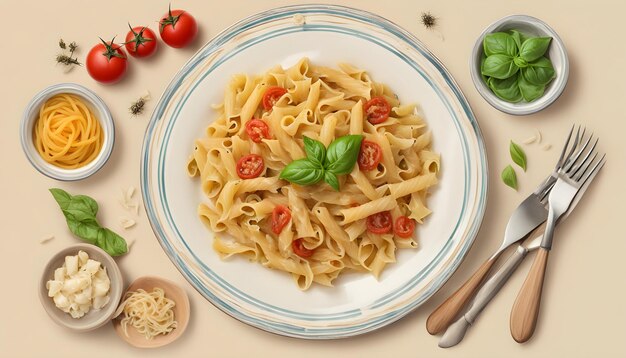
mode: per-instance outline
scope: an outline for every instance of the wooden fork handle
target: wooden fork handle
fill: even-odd
[[[512,309],[510,320],[510,329],[512,337],[519,343],[523,343],[529,340],[532,336],[535,329],[539,311],[542,291],[549,251],[544,248],[540,248],[536,256],[526,279],[517,297]]]
[[[472,298],[477,291],[487,274],[490,270],[500,254],[497,254],[482,264],[472,276],[456,291],[430,314],[427,320],[426,325],[427,331],[432,335],[438,334],[446,330],[454,321],[461,311]]]

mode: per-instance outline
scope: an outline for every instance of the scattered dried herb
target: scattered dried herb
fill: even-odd
[[[437,17],[436,17],[429,12],[422,12],[421,17],[421,21],[424,26],[428,29],[430,29],[434,28],[437,24]]]
[[[74,57],[74,54],[78,47],[77,43],[73,41],[68,45],[66,43],[63,39],[59,39],[58,45],[60,49],[65,50],[55,56],[57,57],[55,59],[57,64],[62,64],[71,68],[71,66],[77,65],[81,66],[82,64],[79,62],[77,57]]]
[[[147,102],[150,98],[150,97],[149,93],[139,98],[138,100],[131,104],[129,108],[129,112],[133,115],[137,115],[142,114],[145,108],[146,101]]]

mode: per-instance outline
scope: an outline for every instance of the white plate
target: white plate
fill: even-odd
[[[252,326],[283,335],[313,339],[341,338],[369,332],[395,321],[420,305],[439,289],[454,271],[470,248],[482,220],[487,190],[487,164],[480,130],[465,98],[442,64],[412,35],[388,21],[371,13],[337,6],[305,5],[280,8],[257,14],[230,27],[207,44],[179,71],[159,101],[146,132],[142,160],[142,190],[150,222],[165,252],[191,284],[212,303],[226,313]],[[385,83],[395,90],[402,102],[418,102],[433,133],[434,149],[442,155],[441,181],[427,202],[434,212],[418,230],[420,250],[399,250],[396,263],[387,267],[378,282],[370,275],[351,273],[342,275],[335,282],[334,288],[316,286],[305,292],[299,291],[289,275],[237,258],[221,261],[212,248],[212,235],[197,217],[196,207],[204,198],[198,181],[188,178],[185,169],[195,138],[202,136],[206,127],[216,116],[209,105],[223,101],[223,91],[230,77],[237,73],[258,73],[276,65],[289,66],[305,56],[315,63],[333,66],[340,62],[348,62],[368,71],[374,80]]]

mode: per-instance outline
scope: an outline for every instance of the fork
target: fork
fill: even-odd
[[[428,332],[433,335],[445,331],[474,296],[500,256],[509,246],[523,238],[510,231],[508,224],[504,239],[501,245],[475,272],[467,281],[432,312],[427,319],[426,326]],[[558,170],[570,163],[575,151],[581,143],[580,128],[573,137],[575,127],[572,126],[555,168],[537,188],[534,192],[527,197],[516,209],[509,220],[509,225],[516,214],[527,218],[542,216],[540,222],[545,221],[546,215],[547,196],[556,181]]]
[[[598,160],[598,154],[595,150],[598,142],[597,138],[592,146],[588,148],[593,139],[593,135],[590,135],[585,144],[573,154],[573,159],[558,171],[557,179],[549,195],[548,201],[549,205],[546,227],[541,245],[532,265],[528,275],[517,297],[511,312],[510,323],[511,334],[518,343],[526,342],[533,335],[536,325],[540,304],[543,284],[549,252],[551,248],[557,221],[568,209],[580,188],[602,168],[606,162],[604,153]]]

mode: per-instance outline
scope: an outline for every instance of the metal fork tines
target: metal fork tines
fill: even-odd
[[[549,250],[551,249],[555,228],[558,220],[569,208],[581,187],[601,169],[605,163],[605,154],[600,155],[596,150],[598,139],[594,139],[592,134],[585,139],[585,129],[580,135],[580,127],[577,132],[577,137],[580,137],[580,147],[570,150],[570,159],[557,171],[557,179],[550,192],[548,200],[549,204],[546,226],[541,245],[527,278],[519,293],[512,310],[510,325],[512,337],[518,342],[526,342],[532,335],[536,325],[541,298],[541,294]]]

